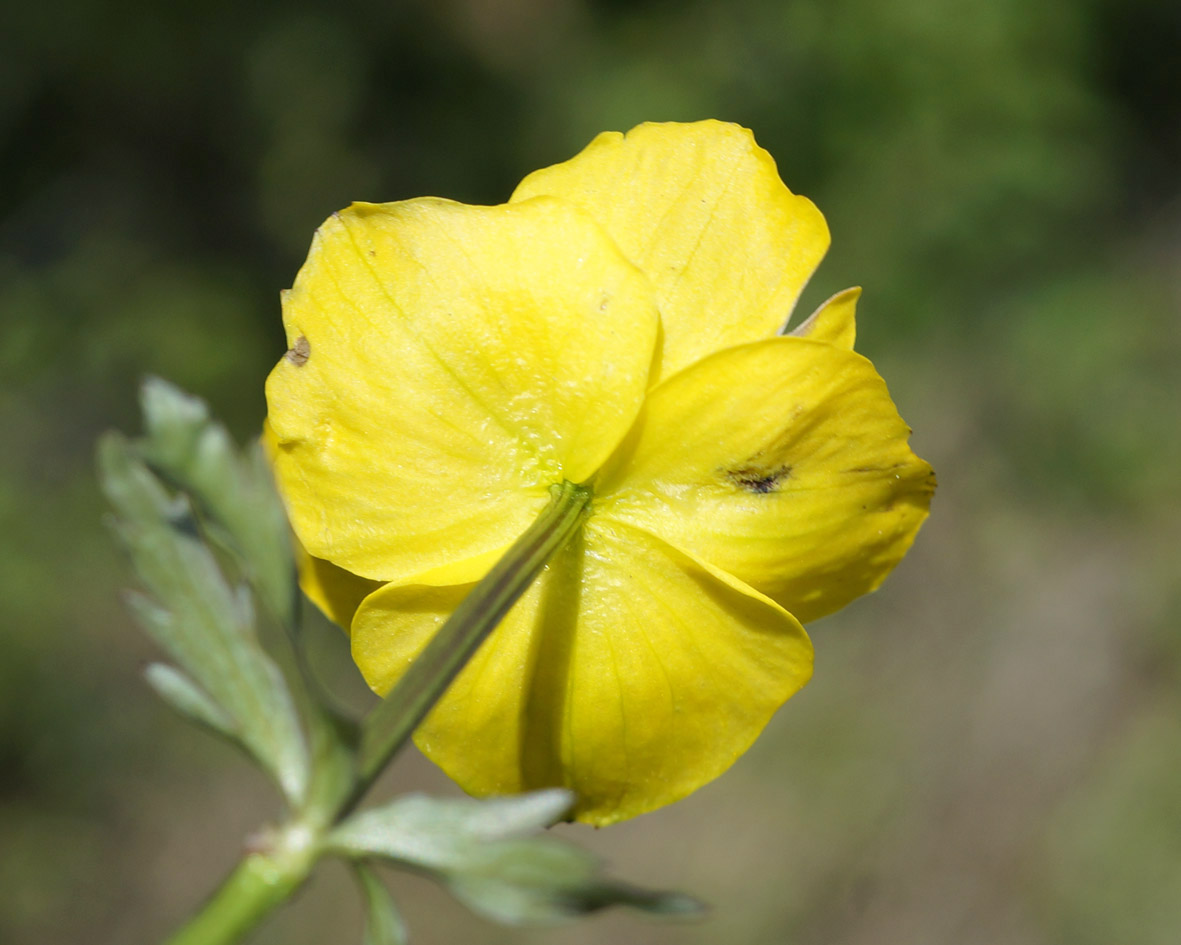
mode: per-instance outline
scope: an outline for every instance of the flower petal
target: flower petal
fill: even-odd
[[[724,772],[752,743],[776,709],[810,678],[812,646],[799,623],[767,598],[649,534],[592,518],[577,538],[556,559],[474,657],[415,735],[418,746],[468,792],[480,795],[511,793],[550,786],[567,786],[578,795],[575,818],[600,826],[676,801]],[[369,683],[381,693],[390,687],[471,587],[385,586],[364,601],[353,623],[353,655]]]
[[[353,616],[363,599],[382,585],[378,582],[360,577],[329,562],[309,555],[303,547],[297,545],[296,552],[300,586],[305,595],[331,620],[348,632]]]
[[[296,533],[310,553],[366,578],[392,580],[475,559],[484,568],[530,524],[549,499],[549,484],[587,479],[618,443],[638,412],[648,380],[659,322],[649,285],[596,224],[569,204],[546,198],[498,207],[472,207],[432,198],[382,205],[356,204],[325,222],[283,308],[290,350],[267,379],[269,421],[279,441],[274,466]]]
[[[671,378],[652,391],[636,429],[596,480],[596,515],[629,522],[726,571],[772,598],[805,623],[831,612],[877,587],[906,551],[927,514],[935,480],[930,466],[908,449],[908,430],[871,363],[858,355],[826,343],[791,337],[778,337],[720,352]]]
[[[799,295],[827,249],[830,239],[824,218],[809,200],[792,194],[780,180],[773,158],[756,144],[749,129],[713,120],[687,124],[642,124],[626,134],[602,133],[572,160],[529,174],[515,190],[513,201],[546,193],[582,205],[608,232],[629,259],[645,271],[655,286],[664,328],[662,375],[667,376],[715,350],[771,335],[786,323]]]
[[[855,313],[856,303],[862,293],[860,287],[853,287],[842,291],[832,296],[814,311],[812,315],[788,333],[790,336],[808,338],[815,341],[821,341],[849,350],[853,350],[855,339]]]
[[[380,583],[357,576],[324,560],[310,556],[297,537],[292,536],[293,550],[301,590],[326,617],[348,631],[354,613],[363,599],[379,587]],[[270,422],[264,419],[260,442],[267,460],[273,467],[278,450],[278,441]]]

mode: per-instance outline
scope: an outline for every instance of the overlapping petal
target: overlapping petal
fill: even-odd
[[[310,600],[331,620],[348,632],[353,616],[363,600],[383,584],[360,577],[320,558],[314,558],[299,546],[296,551],[300,587]]]
[[[627,818],[679,799],[724,771],[753,741],[775,710],[807,681],[811,673],[812,647],[800,624],[780,607],[740,582],[648,533],[592,516],[580,535],[561,553],[472,659],[415,735],[421,749],[469,792],[486,796],[561,784],[578,793],[577,819],[600,825]],[[381,692],[388,690],[471,587],[467,586],[388,586],[365,599],[353,621],[353,656],[372,687]]]
[[[855,313],[856,303],[862,292],[858,286],[841,291],[830,297],[806,319],[789,332],[791,336],[826,342],[852,351],[855,341]]]
[[[804,623],[836,610],[858,596],[876,588],[909,547],[928,510],[934,479],[930,466],[914,455],[907,444],[909,432],[872,365],[859,355],[829,343],[791,337],[777,337],[715,353],[651,390],[636,429],[595,481],[597,516],[629,522],[724,570],[770,596]]]
[[[823,217],[809,199],[792,194],[780,179],[774,161],[745,128],[716,120],[685,124],[644,123],[625,134],[603,133],[573,159],[532,173],[521,182],[513,196],[514,202],[547,193],[580,205],[603,226],[627,256],[649,276],[656,290],[664,328],[662,376],[666,376],[721,348],[770,336],[785,324],[803,288],[829,247],[829,233]]]
[[[296,532],[309,553],[369,579],[393,580],[443,567],[453,580],[474,579],[527,527],[546,503],[551,483],[588,478],[621,439],[640,409],[659,327],[649,283],[594,222],[568,203],[542,198],[498,207],[472,207],[432,198],[382,205],[356,204],[321,226],[307,261],[283,304],[290,350],[267,379],[269,421],[279,441],[274,468]]]

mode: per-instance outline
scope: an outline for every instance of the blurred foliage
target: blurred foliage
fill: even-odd
[[[122,0],[47,0],[6,10],[0,37],[0,509],[0,941],[22,943],[149,941],[198,900],[272,802],[264,785],[235,780],[232,757],[161,712],[136,676],[152,653],[131,629],[112,590],[127,579],[103,528],[91,457],[100,430],[132,427],[139,377],[154,372],[202,395],[241,439],[253,435],[263,415],[262,378],[283,349],[276,291],[290,284],[316,224],[352,199],[389,200],[425,194],[497,203],[528,170],[570,156],[596,132],[649,119],[731,118],[753,128],[793,189],[811,196],[828,216],[835,243],[802,308],[851,283],[865,285],[858,347],[878,363],[942,481],[932,520],[912,556],[882,593],[817,627],[818,677],[730,777],[671,810],[595,837],[623,874],[713,898],[716,917],[699,928],[595,927],[621,941],[875,942],[1163,942],[1174,940],[1181,894],[1181,716],[1175,535],[1181,531],[1181,265],[1181,71],[1176,68],[1181,8],[1167,0],[1094,0],[1033,5],[1012,0],[642,0],[353,0],[336,5],[206,0],[145,8]],[[271,941],[348,941],[339,924],[359,930],[360,907],[313,895]],[[408,919],[429,940],[510,940],[426,908]],[[334,677],[361,701],[330,631],[323,634]],[[438,784],[427,769],[408,764],[399,785]]]

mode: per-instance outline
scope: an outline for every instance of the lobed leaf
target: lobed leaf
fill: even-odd
[[[560,922],[616,905],[622,905],[665,916],[692,916],[702,913],[703,907],[696,899],[680,893],[648,890],[602,876],[599,860],[587,851],[552,837],[538,836],[526,839],[495,842],[483,847],[461,869],[447,876],[445,882],[455,896],[479,914],[506,924],[536,924]]]
[[[562,817],[573,803],[573,796],[565,790],[551,789],[521,795],[480,800],[470,798],[442,799],[414,794],[402,796],[385,805],[356,814],[335,828],[327,839],[328,847],[352,856],[379,856],[412,866],[429,869],[446,869],[464,861],[480,843],[523,836],[552,824]]]
[[[112,432],[99,441],[99,464],[103,490],[116,512],[115,528],[131,555],[134,567],[147,593],[132,595],[129,601],[142,626],[232,723],[232,729],[245,747],[272,776],[293,806],[303,798],[308,781],[308,753],[292,698],[281,672],[260,644],[255,631],[253,607],[245,587],[231,588],[209,549],[198,536],[190,505],[183,497],[170,495],[123,437]],[[174,678],[168,683],[177,694]]]
[[[409,940],[404,923],[394,901],[386,888],[374,871],[363,863],[356,863],[353,868],[364,899],[366,920],[363,945],[407,945]]]
[[[185,674],[169,664],[152,663],[144,671],[145,679],[154,691],[175,710],[183,716],[216,732],[240,744],[241,739],[234,720],[195,683]]]
[[[458,898],[475,911],[496,921],[512,924],[553,923],[615,905],[625,905],[661,915],[690,915],[701,911],[699,902],[681,894],[650,891],[602,877],[600,862],[591,854],[558,838],[534,833],[565,815],[574,799],[566,790],[552,789],[522,795],[481,801],[472,799],[444,800],[415,795],[402,797],[384,806],[357,814],[335,829],[327,840],[327,848],[352,858],[379,857],[437,876]]]
[[[225,427],[211,419],[203,401],[158,378],[148,378],[140,390],[147,435],[135,444],[151,469],[191,497],[207,519],[214,535],[241,560],[266,607],[286,626],[291,626],[296,598],[294,569],[289,528],[283,507],[275,488],[270,468],[258,443],[251,444],[240,456]]]

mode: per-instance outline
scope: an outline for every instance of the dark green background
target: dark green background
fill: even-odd
[[[105,530],[92,470],[93,440],[107,426],[136,429],[135,386],[156,372],[208,398],[240,438],[255,435],[263,413],[262,379],[283,350],[277,292],[290,283],[319,221],[353,199],[390,200],[425,194],[497,203],[528,170],[571,156],[597,132],[652,119],[726,118],[751,126],[792,189],[812,197],[829,218],[834,245],[801,308],[848,284],[864,285],[858,347],[878,364],[941,482],[930,524],[886,588],[814,627],[818,675],[728,776],[677,806],[601,832],[570,829],[637,882],[684,887],[715,903],[705,924],[664,926],[617,914],[558,931],[502,931],[469,917],[421,880],[394,880],[419,942],[799,943],[803,945],[1172,945],[1181,927],[1181,316],[1180,7],[1168,0],[875,0],[592,3],[587,0],[388,0],[337,4],[43,0],[7,9],[0,25],[0,942],[18,944],[152,942],[193,905],[232,862],[244,834],[274,810],[269,790],[232,753],[156,704],[137,674],[152,654],[117,601],[128,575]],[[331,868],[257,940],[298,944],[359,942],[359,907],[342,871]],[[404,759],[384,787],[455,791],[420,758]],[[321,626],[317,641],[328,671],[363,702],[337,635]]]

